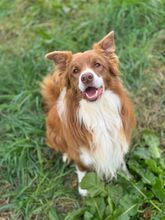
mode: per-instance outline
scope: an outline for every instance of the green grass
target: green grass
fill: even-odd
[[[44,0],[37,1],[19,0],[15,1],[1,0],[0,5],[0,50],[1,54],[0,65],[0,176],[0,219],[41,219],[60,220],[83,219],[88,220],[135,219],[152,219],[157,220],[165,218],[165,201],[163,197],[165,190],[165,168],[163,159],[165,142],[164,132],[165,128],[165,122],[164,118],[165,112],[165,65],[164,61],[165,51],[165,4],[163,0],[155,1],[118,0],[114,1],[84,0],[68,1],[52,0],[48,1]],[[127,161],[129,169],[134,178],[129,180],[119,173],[118,181],[107,184],[100,182],[92,172],[84,180],[83,187],[88,188],[90,195],[88,199],[84,200],[79,197],[77,191],[77,182],[73,164],[68,167],[62,163],[61,157],[46,146],[45,141],[45,119],[39,85],[45,75],[52,71],[53,67],[51,63],[44,60],[44,55],[48,52],[55,50],[63,50],[82,51],[90,48],[92,44],[102,37],[111,30],[115,30],[117,53],[120,59],[121,75],[125,85],[131,93],[135,106],[138,124],[132,143],[132,150],[128,156]]]

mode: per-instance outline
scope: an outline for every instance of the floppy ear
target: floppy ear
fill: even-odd
[[[100,49],[106,52],[107,53],[111,53],[115,52],[115,48],[114,35],[114,31],[111,31],[110,33],[106,35],[103,39],[98,42],[99,43],[94,44],[93,48],[96,49]]]
[[[65,68],[68,62],[71,60],[72,56],[72,52],[68,51],[56,51],[49,53],[45,55],[45,58],[52,60],[61,68]]]

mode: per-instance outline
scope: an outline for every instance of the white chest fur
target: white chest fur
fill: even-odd
[[[128,145],[125,140],[121,134],[122,125],[122,121],[120,115],[121,104],[118,96],[109,90],[104,92],[102,96],[97,101],[93,102],[89,102],[84,99],[80,101],[80,107],[78,111],[78,118],[80,122],[84,124],[88,131],[92,133],[93,137],[93,141],[91,144],[89,152],[83,148],[81,150],[81,155],[80,155],[82,162],[86,164],[87,166],[92,164],[99,176],[107,178],[107,179],[115,176],[116,172],[121,166],[124,161],[124,156],[128,150]]]

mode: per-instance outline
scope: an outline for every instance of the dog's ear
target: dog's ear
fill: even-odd
[[[56,65],[58,65],[59,68],[65,69],[66,66],[71,59],[72,57],[72,52],[70,51],[55,51],[50,53],[49,53],[45,55],[45,58],[49,59],[54,61]]]
[[[112,31],[108,34],[101,40],[97,43],[96,42],[93,46],[94,49],[100,49],[104,51],[106,53],[113,53],[115,52],[115,48],[114,35],[114,31]]]

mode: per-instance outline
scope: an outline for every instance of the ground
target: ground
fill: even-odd
[[[165,219],[165,166],[164,159],[165,137],[165,65],[164,61],[165,51],[165,4],[163,0],[155,1],[115,0],[92,1],[82,0],[68,1],[52,0],[48,1],[44,0],[37,1],[19,0],[0,0],[0,50],[1,54],[0,65],[0,195],[0,219],[22,219],[79,220],[83,219],[88,220],[135,219]],[[117,179],[108,184],[98,180],[94,173],[89,173],[82,183],[82,187],[89,189],[89,197],[85,200],[79,197],[77,191],[77,183],[74,166],[63,165],[61,156],[47,147],[45,141],[45,118],[43,104],[40,93],[40,83],[45,75],[53,70],[53,64],[43,58],[46,53],[55,50],[62,50],[83,51],[90,48],[93,43],[99,40],[110,31],[114,29],[117,51],[120,61],[120,74],[133,100],[138,123],[131,146],[132,150],[127,157],[128,168],[133,178],[129,179],[120,172]]]

